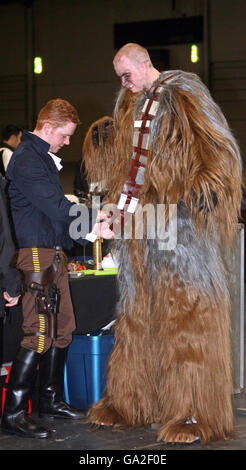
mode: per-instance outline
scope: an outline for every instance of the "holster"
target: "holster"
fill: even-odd
[[[57,337],[57,314],[59,310],[59,305],[60,295],[59,290],[53,281],[55,277],[59,261],[59,256],[56,252],[55,259],[53,264],[43,271],[37,272],[27,271],[23,271],[25,279],[27,291],[31,292],[35,299],[35,310],[37,314],[46,316],[47,320],[48,327],[45,333],[47,337],[54,339]]]

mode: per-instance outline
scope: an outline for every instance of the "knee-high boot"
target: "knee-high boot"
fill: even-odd
[[[40,391],[39,396],[39,413],[40,417],[54,419],[52,418],[75,419],[81,419],[85,417],[85,412],[71,407],[63,401],[64,379],[64,368],[66,356],[66,349],[54,347],[51,347],[41,358],[39,366]]]
[[[20,347],[12,366],[9,379],[5,401],[4,411],[1,422],[2,431],[6,433],[18,435],[24,437],[47,438],[51,432],[42,427],[37,425],[27,413],[28,405],[28,399],[32,391],[36,376],[37,365],[40,359],[40,354],[32,350]]]

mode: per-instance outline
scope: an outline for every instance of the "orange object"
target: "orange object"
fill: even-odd
[[[86,268],[87,267],[78,263],[76,269],[78,271],[85,270]]]

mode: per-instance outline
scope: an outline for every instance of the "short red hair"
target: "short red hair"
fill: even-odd
[[[80,123],[79,117],[76,109],[66,100],[59,98],[48,101],[47,103],[39,112],[36,125],[37,130],[43,129],[42,128],[45,123],[49,123],[54,127],[61,127],[65,125],[69,122],[72,122],[76,124]]]

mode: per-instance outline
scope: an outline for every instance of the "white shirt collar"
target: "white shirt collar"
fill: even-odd
[[[52,158],[59,172],[63,167],[60,162],[61,162],[61,158],[57,157],[57,156],[50,152],[47,153],[52,157]]]

